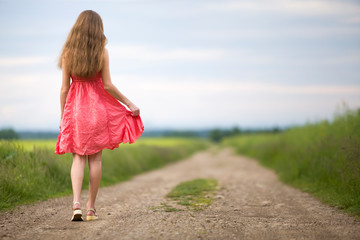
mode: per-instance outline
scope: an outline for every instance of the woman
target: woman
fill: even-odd
[[[87,220],[93,220],[98,219],[95,207],[95,202],[101,178],[101,165],[102,149],[113,149],[119,147],[119,143],[134,143],[141,135],[144,129],[139,108],[127,98],[112,84],[109,69],[109,57],[107,49],[105,48],[106,40],[103,29],[102,19],[95,11],[87,10],[80,14],[70,32],[65,43],[59,59],[59,66],[62,70],[62,85],[60,93],[60,102],[61,110],[60,129],[55,152],[56,154],[73,153],[73,160],[71,171],[71,177],[73,193],[73,210],[72,221],[83,221],[82,215],[80,197],[86,162],[88,157],[89,171],[89,199],[86,205],[87,211]],[[130,110],[126,109],[122,104],[126,105]]]

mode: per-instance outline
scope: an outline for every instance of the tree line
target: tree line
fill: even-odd
[[[265,129],[241,129],[237,127],[235,127],[228,129],[221,129],[219,128],[204,130],[152,130],[144,131],[143,137],[194,137],[207,138],[214,142],[219,142],[225,137],[233,136],[242,134],[263,133],[276,133],[282,131],[281,129],[277,127]],[[8,139],[6,140],[15,139],[49,139],[58,137],[58,132],[44,131],[25,131],[17,132],[11,128],[0,129],[0,139]]]
[[[0,129],[0,139],[4,139],[8,140],[13,139],[19,139],[19,137],[18,133],[13,130],[14,129],[8,128],[3,128],[5,129]]]

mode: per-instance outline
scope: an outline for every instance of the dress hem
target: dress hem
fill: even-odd
[[[68,150],[62,151],[56,151],[53,153],[60,155],[62,155],[66,153],[75,153],[81,155],[91,155],[96,153],[102,150],[107,149],[114,150],[112,149],[119,148],[120,144],[125,144],[127,143],[132,144],[136,142],[134,141],[128,141],[126,142],[122,142],[115,144],[111,146],[103,147],[96,150],[91,151],[89,152],[81,153],[74,151],[66,151]]]

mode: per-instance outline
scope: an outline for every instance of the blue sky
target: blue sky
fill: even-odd
[[[163,128],[190,129],[239,126],[243,128],[299,125],[307,122],[331,118],[338,107],[345,101],[350,108],[360,108],[360,3],[356,1],[329,1],[265,0],[231,1],[193,1],[183,0],[163,1],[158,0],[130,1],[0,1],[0,127],[12,127],[18,130],[57,130],[60,116],[59,94],[61,83],[61,72],[56,65],[58,57],[66,37],[80,12],[89,8],[99,13],[103,19],[110,57],[110,69],[113,83],[141,109],[141,114],[146,130]]]

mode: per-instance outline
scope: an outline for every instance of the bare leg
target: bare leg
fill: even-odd
[[[95,208],[95,202],[100,182],[101,178],[102,170],[101,160],[102,154],[102,150],[92,155],[88,155],[89,173],[89,199],[86,207],[89,209],[90,208]],[[89,210],[88,215],[94,215],[94,214],[91,210],[90,212]]]
[[[71,169],[71,177],[73,192],[73,202],[80,202],[80,197],[82,185],[84,174],[84,170],[86,163],[86,156],[84,155],[79,155],[75,153],[73,153],[73,161]],[[80,204],[75,204],[74,207],[79,208],[80,208]]]

